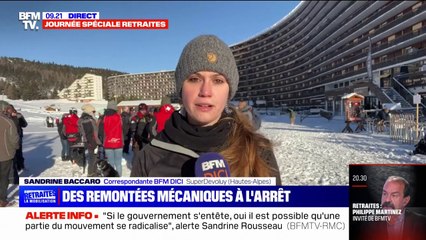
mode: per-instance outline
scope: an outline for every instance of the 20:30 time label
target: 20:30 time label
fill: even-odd
[[[352,181],[355,182],[363,182],[367,181],[368,178],[367,175],[352,175]]]

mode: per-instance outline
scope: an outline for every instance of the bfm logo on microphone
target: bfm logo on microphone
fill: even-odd
[[[204,177],[229,177],[227,170],[226,172],[227,167],[223,159],[218,159],[220,160],[215,159],[217,160],[212,160],[204,162],[202,162],[201,166],[204,173]]]

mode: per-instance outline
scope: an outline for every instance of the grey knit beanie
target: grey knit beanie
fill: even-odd
[[[107,109],[111,109],[117,111],[117,103],[114,101],[109,101],[107,104]]]
[[[230,89],[229,100],[233,98],[237,90],[239,81],[239,75],[235,59],[231,50],[224,42],[214,35],[201,35],[190,41],[184,48],[182,52],[178,63],[175,72],[176,90],[178,95],[180,96],[183,83],[189,75],[199,71],[211,71],[219,73],[225,76],[228,81]]]

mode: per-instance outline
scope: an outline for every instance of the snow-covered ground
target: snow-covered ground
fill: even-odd
[[[388,135],[364,132],[360,133],[340,133],[345,124],[340,117],[329,121],[323,118],[305,118],[301,124],[299,118],[294,126],[290,126],[288,115],[282,116],[263,116],[261,132],[271,139],[275,146],[274,151],[280,168],[282,183],[286,185],[349,185],[348,170],[348,164],[355,163],[399,163],[426,164],[426,156],[420,155],[409,156],[409,153],[414,149],[413,145],[404,144],[396,141],[392,141]],[[73,107],[77,108],[80,115],[82,103],[77,103],[64,100],[40,100],[34,101],[6,100],[17,108],[25,117],[28,122],[28,127],[24,129],[23,147],[25,160],[26,170],[20,173],[20,177],[72,177],[75,172],[71,163],[60,161],[61,144],[56,128],[47,128],[45,121],[46,116],[59,116]],[[130,171],[128,167],[132,157],[130,154],[123,159],[123,176],[129,176]],[[52,104],[60,107],[62,112],[48,113],[43,108]],[[106,107],[107,101],[90,103],[100,110]],[[9,197],[17,198],[17,186],[11,186]]]
[[[329,121],[323,118],[305,118],[301,124],[298,118],[297,125],[291,126],[287,116],[282,117],[266,117],[261,131],[270,139],[275,143],[275,153],[280,169],[283,184],[290,185],[349,185],[348,168],[349,164],[371,163],[378,164],[426,164],[426,156],[422,155],[409,155],[415,147],[413,145],[405,144],[391,139],[389,135],[365,132],[359,133],[342,133],[345,124],[341,117]],[[357,127],[353,125],[352,128]]]

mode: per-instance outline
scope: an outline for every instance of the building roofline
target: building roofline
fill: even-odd
[[[132,75],[147,74],[154,74],[168,72],[173,72],[176,70],[162,70],[158,71],[149,72],[137,73],[132,73],[117,75],[110,76],[107,78],[112,77],[116,77],[125,76]]]
[[[257,37],[268,32],[272,30],[276,27],[282,23],[294,13],[303,5],[305,1],[300,1],[300,2],[297,6],[281,19],[277,22],[272,25],[273,26],[268,27],[260,32],[242,41],[229,45],[229,47],[233,47],[244,43],[256,38]]]

